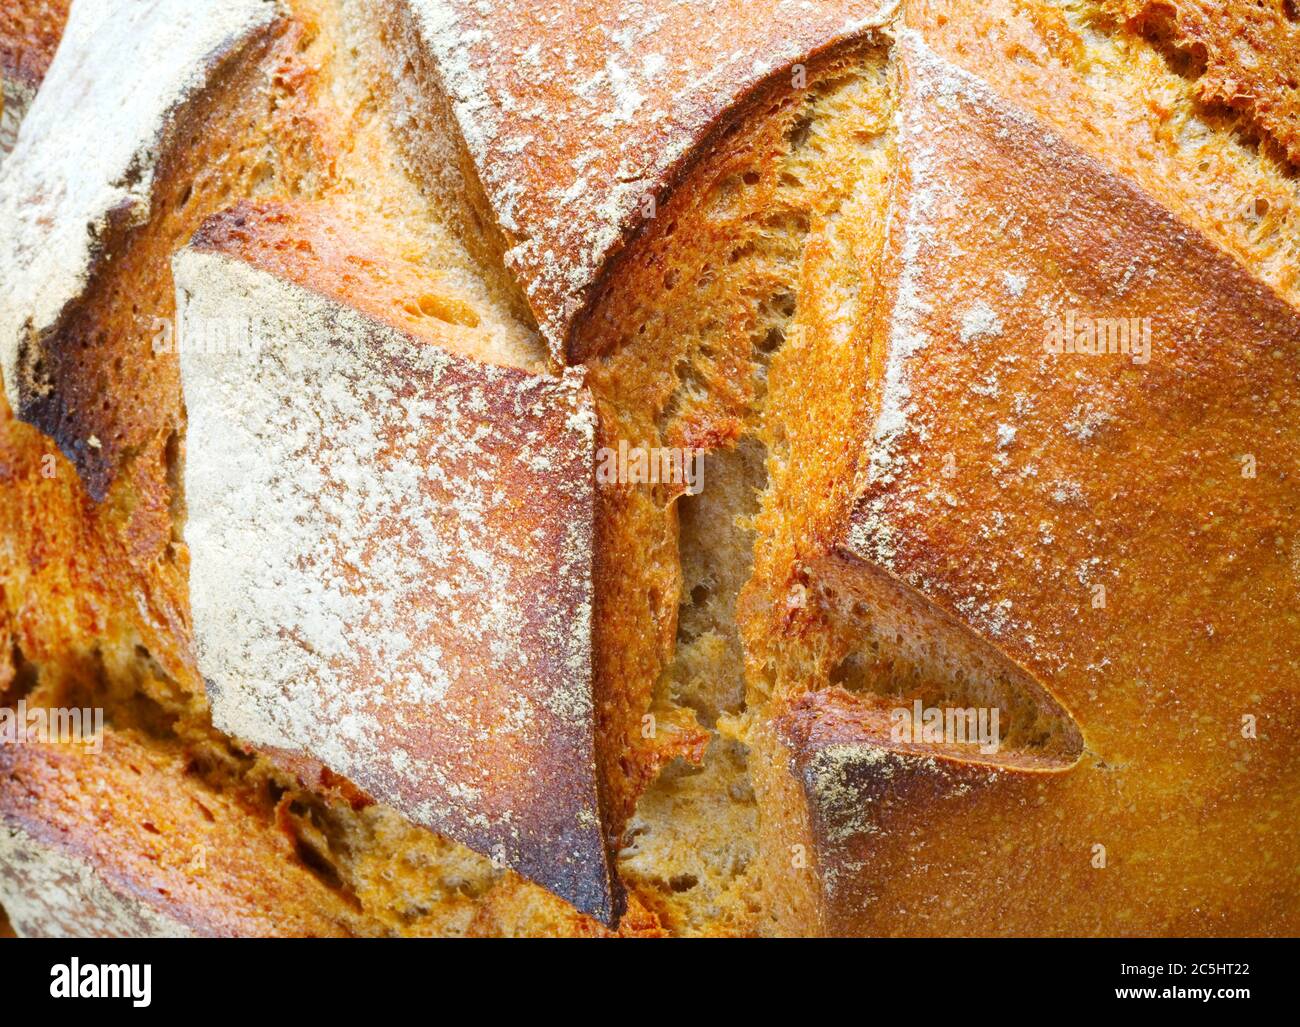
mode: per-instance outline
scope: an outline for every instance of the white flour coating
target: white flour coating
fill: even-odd
[[[27,937],[190,937],[193,932],[183,924],[138,898],[116,892],[95,868],[60,845],[48,845],[17,825],[0,823],[0,900],[17,934]]]
[[[189,418],[185,475],[196,648],[218,728],[255,745],[308,754],[422,824],[441,831],[536,876],[547,865],[595,875],[604,864],[596,809],[591,668],[594,409],[576,371],[558,379],[472,362],[223,254],[186,249],[174,260],[183,384]],[[263,344],[257,353],[201,353],[186,347],[186,323],[198,317],[255,317]]]
[[[911,409],[909,361],[929,344],[929,336],[918,327],[933,309],[923,297],[919,272],[921,255],[934,233],[929,223],[938,201],[939,185],[932,180],[933,144],[924,128],[923,103],[903,103],[896,114],[900,154],[913,154],[908,210],[898,212],[891,206],[887,217],[886,236],[900,231],[899,264],[880,399],[869,444],[868,485],[887,485],[896,478],[895,447],[900,437],[909,430]],[[868,502],[863,516],[850,529],[850,545],[882,565],[892,566],[895,555],[894,527],[888,521],[885,496],[877,495]],[[912,77],[907,84],[916,88]]]
[[[828,842],[832,844],[877,832],[875,822],[879,814],[874,796],[864,793],[861,782],[866,771],[872,781],[889,781],[899,769],[906,771],[906,760],[897,753],[865,741],[860,743],[838,743],[816,750],[804,772],[805,787],[808,791],[811,806],[819,811]]]
[[[956,201],[937,151],[938,142],[931,123],[936,109],[956,117],[959,101],[985,107],[995,103],[1001,116],[1039,131],[1029,116],[999,104],[983,82],[935,54],[913,29],[899,31],[899,58],[907,69],[904,94],[897,113],[899,159],[906,162],[910,176],[906,210],[890,208],[885,234],[897,235],[898,271],[892,299],[888,345],[878,407],[871,436],[865,482],[875,493],[860,508],[849,533],[849,545],[885,568],[893,568],[897,554],[896,530],[890,510],[917,487],[898,482],[908,465],[909,439],[920,436],[924,429],[915,422],[915,407],[912,401],[912,366],[932,340],[922,327],[934,312],[934,297],[927,293],[924,272],[936,231],[935,222],[945,201]],[[962,312],[959,332],[962,343],[971,344],[1002,333],[1002,320],[989,304],[981,299]],[[974,384],[975,391],[996,395],[996,380]],[[1013,293],[1020,283],[1008,281]]]
[[[136,0],[128,4],[106,0],[79,0],[73,5],[56,55],[21,129],[14,151],[0,166],[0,371],[11,407],[20,409],[19,346],[53,326],[66,306],[85,290],[101,240],[111,216],[138,225],[149,217],[154,176],[167,133],[180,109],[204,89],[214,64],[275,19],[278,9],[274,0]]]
[[[522,280],[541,329],[554,352],[561,353],[572,319],[581,311],[602,267],[624,238],[641,224],[647,195],[663,204],[662,186],[718,116],[765,77],[819,46],[860,35],[889,22],[897,3],[860,2],[861,18],[791,0],[779,0],[742,41],[735,38],[735,9],[729,0],[708,0],[668,6],[637,0],[606,0],[590,36],[557,17],[554,33],[512,48],[516,27],[533,16],[531,0],[394,0],[408,5],[437,68],[457,123],[500,224],[513,242],[505,261]],[[533,103],[537,87],[549,90],[548,102]],[[526,139],[530,161],[517,159]]]
[[[914,754],[904,755],[865,741],[833,743],[819,747],[808,758],[800,773],[809,808],[815,810],[815,843],[821,847],[818,869],[826,899],[833,905],[844,890],[859,886],[872,865],[854,856],[872,838],[889,830],[888,809],[890,794],[896,779],[924,775],[932,785],[952,797],[965,795],[972,788],[943,761]],[[986,780],[997,780],[993,773]]]
[[[963,313],[960,334],[963,343],[970,343],[986,337],[994,337],[1002,333],[1003,325],[995,310],[985,301],[979,300]]]

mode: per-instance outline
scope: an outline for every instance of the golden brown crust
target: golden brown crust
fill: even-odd
[[[228,196],[251,192],[255,181],[268,172],[264,154],[269,142],[269,55],[275,42],[275,33],[268,29],[219,65],[211,85],[185,113],[185,125],[174,128],[157,175],[149,222],[141,227],[115,223],[102,237],[99,261],[83,296],[69,306],[41,345],[39,389],[29,393],[20,415],[58,441],[60,448],[75,462],[92,497],[102,500],[119,474],[136,479],[129,488],[153,492],[161,486],[145,468],[157,458],[177,425],[179,388],[174,357],[156,344],[163,327],[174,317],[174,301],[166,264],[177,241],[185,238]]]
[[[0,79],[18,81],[33,91],[38,87],[54,55],[66,21],[71,0],[7,0],[0,12]]]
[[[1077,719],[1086,746],[1077,764],[1043,766],[1029,754],[1011,751],[989,766],[885,739],[875,698],[833,690],[799,700],[776,714],[776,734],[805,800],[820,900],[782,929],[838,933],[1285,933],[1294,929],[1299,885],[1294,831],[1255,832],[1247,825],[1292,815],[1296,750],[1284,744],[1300,712],[1300,659],[1289,599],[1297,589],[1290,545],[1300,532],[1292,462],[1300,431],[1295,375],[1300,315],[1214,246],[1135,188],[941,58],[912,32],[901,43],[900,141],[881,293],[871,334],[866,436],[852,521],[830,561],[864,560],[862,589],[879,597],[882,574],[935,606],[929,637],[943,647],[942,622],[950,616],[1028,671]],[[1132,350],[1053,352],[1054,324],[1086,325],[1133,317]],[[1228,883],[1217,873],[1219,847],[1245,832],[1254,840]],[[828,583],[854,573],[841,562]],[[1269,727],[1243,734],[1246,721]]]
[[[0,830],[14,831],[39,851],[49,849],[83,867],[120,902],[126,920],[104,925],[117,934],[126,922],[139,929],[175,931],[178,926],[196,934],[224,936],[347,935],[354,911],[343,897],[312,874],[297,858],[290,838],[264,816],[233,798],[206,787],[194,776],[183,754],[163,751],[110,731],[98,755],[69,745],[17,745],[0,747]],[[15,917],[20,906],[45,917],[18,923],[22,930],[77,935],[97,932],[95,926],[110,910],[78,906],[77,886],[62,894],[38,859],[0,865],[1,888]]]
[[[185,472],[195,643],[217,726],[253,744],[303,751],[408,816],[542,882],[586,913],[616,922],[621,896],[611,875],[596,795],[591,652],[594,416],[590,397],[574,377],[552,378],[456,355],[473,349],[477,313],[428,274],[386,252],[367,231],[324,206],[273,201],[243,204],[208,221],[175,263],[182,298],[181,366],[188,413]],[[262,352],[247,355],[202,352],[188,337],[205,319],[261,319]],[[309,442],[281,446],[306,425]],[[247,468],[244,480],[232,480],[232,466]]]
[[[1284,159],[1276,160],[1278,147],[1255,147],[1246,113],[1202,101],[1202,80],[1195,71],[1168,60],[1172,52],[1159,35],[1143,36],[1108,15],[1115,5],[1095,0],[1074,0],[1066,4],[1021,0],[908,0],[905,23],[921,32],[935,51],[983,80],[1012,104],[1036,116],[1076,146],[1093,155],[1207,236],[1296,306],[1300,306],[1300,191]],[[1264,68],[1277,59],[1267,50],[1242,50],[1238,58]],[[1218,10],[1256,12],[1253,4],[1219,4]]]
[[[361,226],[344,220],[327,207],[301,202],[244,200],[207,218],[191,238],[192,247],[230,254],[272,274],[352,306],[369,316],[419,338],[456,348],[455,327],[476,328],[481,321],[472,304],[452,294],[423,267],[395,252]]]
[[[487,197],[479,211],[501,221],[547,337],[568,360],[584,359],[600,413],[599,440],[732,447],[758,430],[772,342],[771,387],[799,361],[806,422],[773,421],[766,435],[779,492],[761,530],[789,529],[759,560],[749,619],[753,773],[764,810],[763,929],[780,933],[1293,933],[1298,927],[1294,732],[1300,727],[1296,685],[1293,478],[1297,274],[1294,188],[1230,135],[1251,126],[1295,156],[1294,27],[1267,4],[1115,0],[1134,19],[1116,31],[1090,19],[1103,2],[911,1],[907,16],[933,50],[991,83],[1004,105],[950,70],[918,86],[916,49],[907,57],[913,136],[904,138],[888,249],[863,167],[893,147],[886,127],[861,123],[847,160],[786,161],[783,146],[802,131],[821,133],[787,67],[826,44],[847,59],[849,1],[800,7],[789,53],[772,43],[781,21],[732,4],[714,26],[678,25],[679,4],[640,22],[601,0],[559,17],[546,5],[391,0],[438,21],[440,70]],[[197,688],[188,647],[187,554],[174,535],[179,411],[171,363],[152,361],[125,311],[171,314],[166,261],[203,212],[265,189],[323,191],[374,111],[362,101],[351,123],[327,124],[304,52],[322,27],[306,17],[276,42],[275,100],[220,118],[231,97],[219,95],[168,164],[154,222],[108,242],[125,286],[93,284],[66,371],[78,423],[66,433],[98,504],[46,437],[6,417],[0,424],[0,483],[16,501],[0,506],[0,657],[0,694],[23,692],[34,661],[54,677],[140,639],[181,688]],[[608,844],[666,762],[701,763],[710,734],[670,690],[682,587],[675,494],[616,486],[596,497],[597,710]],[[381,232],[353,233],[312,207],[254,202],[207,222],[197,240],[420,340],[495,363],[475,341],[479,312],[452,283],[436,283]],[[284,762],[313,789],[367,812],[342,844],[376,878],[401,878],[366,909],[396,931],[602,935],[608,930],[512,874],[496,875],[464,851],[465,881],[432,866],[430,838],[313,762],[289,754]],[[888,737],[889,686],[907,677],[898,653],[860,653],[890,615],[924,644],[957,647],[997,673],[991,694],[1019,733],[995,758]],[[1091,317],[1153,317],[1152,361],[1053,371],[1034,362],[1047,313],[1064,305]],[[296,806],[318,801],[300,793],[274,810],[282,831],[258,851],[291,890],[305,857],[329,879],[334,840]],[[1186,91],[1242,114],[1196,113],[1144,58],[1182,48],[1207,65]],[[669,905],[634,889],[620,934],[680,930]],[[213,168],[225,153],[278,153],[291,167],[202,175],[191,191],[187,167]],[[131,742],[158,762],[157,789],[177,779],[173,742]],[[264,830],[267,814],[238,789],[214,794]],[[41,775],[28,823],[66,789],[53,772]],[[228,922],[185,893],[175,924]],[[437,878],[457,909],[429,917],[423,878]],[[360,827],[387,816],[409,833],[379,844]],[[637,200],[650,191],[659,215],[642,235]],[[971,687],[947,680],[922,684],[973,703]],[[256,931],[257,908],[241,912],[229,930]],[[658,718],[658,737],[642,736],[647,704]],[[916,372],[901,392],[892,359]],[[1177,334],[1179,347],[1162,353],[1160,328]],[[227,867],[237,890],[255,867]],[[143,847],[152,835],[109,825]]]

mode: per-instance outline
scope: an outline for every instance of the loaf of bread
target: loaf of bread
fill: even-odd
[[[1279,935],[1300,927],[1300,513],[1300,93],[1300,28],[1286,0],[1244,5],[1215,0],[867,0],[528,4],[503,0],[173,0],[17,0],[0,19],[8,146],[0,144],[0,728],[0,904],[19,935],[683,936],[688,935]],[[74,723],[85,737],[39,735],[18,725]]]

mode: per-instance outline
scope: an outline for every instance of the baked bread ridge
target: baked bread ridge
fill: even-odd
[[[1,162],[15,144],[19,128],[52,59],[65,23],[70,0],[10,0],[0,12],[0,155]]]
[[[127,9],[104,0],[84,0],[72,10],[57,54],[29,115],[30,127],[0,171],[0,216],[14,228],[0,240],[0,272],[11,285],[0,303],[0,372],[11,408],[23,419],[39,423],[83,469],[95,498],[103,498],[112,469],[85,472],[85,465],[101,463],[107,440],[68,439],[58,408],[69,400],[59,394],[63,384],[50,378],[52,354],[68,343],[60,336],[102,268],[120,252],[131,232],[151,219],[159,165],[185,132],[191,108],[251,46],[266,39],[283,11],[274,0],[246,0],[196,4],[181,0],[148,0]],[[94,132],[93,127],[113,121],[113,133]],[[86,137],[100,142],[87,152],[81,145]]]
[[[1300,315],[1240,264],[1144,194],[933,51],[912,29],[900,35],[900,140],[864,403],[865,434],[851,519],[830,535],[827,559],[802,569],[818,607],[858,637],[822,653],[832,685],[860,645],[866,669],[852,694],[834,688],[780,697],[770,712],[774,729],[757,738],[800,785],[768,787],[764,810],[786,805],[765,845],[774,872],[812,874],[817,900],[789,909],[778,929],[792,933],[1037,933],[1227,933],[1293,931],[1299,894],[1294,831],[1261,837],[1243,874],[1249,896],[1223,884],[1204,861],[1203,816],[1170,813],[1169,789],[1194,795],[1226,834],[1294,802],[1280,786],[1297,762],[1277,741],[1294,730],[1300,684],[1284,595],[1295,590],[1288,543],[1300,533],[1288,470],[1296,425],[1292,350],[1300,340]],[[855,607],[852,578],[867,597],[883,594],[873,575],[892,576],[1024,666],[1071,711],[1087,742],[1081,760],[1044,776],[1014,762],[993,770],[884,742],[869,704],[910,705],[908,664],[941,678],[945,670],[891,646],[889,620]],[[1070,369],[1055,370],[1047,329],[1069,309],[1082,320],[1138,315],[1156,326],[1154,347],[1054,355]],[[1245,712],[1268,724],[1268,740],[1243,758],[1237,740]],[[945,704],[972,708],[989,700],[967,683],[938,693]],[[1192,720],[1160,717],[1171,678]],[[976,864],[983,845],[1020,857],[998,859],[996,876]],[[1201,504],[1233,511],[1227,525],[1202,526]],[[980,919],[1013,881],[1016,907]],[[809,870],[789,867],[790,844],[810,847]],[[1180,906],[1151,900],[1163,887],[1188,896]],[[1136,638],[1118,625],[1117,615],[1152,628]],[[1250,660],[1258,658],[1269,688],[1254,689]],[[1242,451],[1269,472],[1242,474]],[[1157,537],[1183,555],[1171,558],[1146,540]],[[1116,786],[1129,798],[1127,812],[1113,807]],[[1168,853],[1159,867],[1142,855],[1154,849]],[[923,621],[916,636],[943,641]],[[1134,743],[1131,724],[1143,724],[1144,744]]]
[[[693,723],[714,735],[707,748],[664,766],[661,749],[644,755],[634,740],[629,750],[656,783],[640,799],[621,869],[656,890],[665,923],[699,932],[702,917],[750,933],[756,913],[752,792],[730,721],[743,705],[742,657],[734,626],[736,592],[749,573],[747,520],[763,480],[764,457],[757,440],[768,362],[782,345],[793,302],[791,287],[814,224],[841,221],[841,200],[881,132],[874,100],[883,85],[883,48],[873,36],[807,62],[807,89],[793,91],[787,78],[772,79],[751,101],[754,115],[717,134],[673,194],[658,207],[653,225],[625,252],[620,289],[603,296],[580,332],[583,345],[590,345],[589,382],[601,413],[602,443],[695,448],[703,453],[703,493],[684,497],[678,488],[612,484],[601,487],[597,500],[608,509],[623,507],[638,526],[631,538],[617,537],[597,547],[597,565],[612,569],[600,594],[623,597],[597,618],[597,658],[611,678],[626,678],[623,669],[657,666],[652,714],[662,738],[665,710],[686,707]],[[705,804],[700,794],[704,780],[725,791],[727,831],[716,831],[721,811],[697,831],[699,853],[685,851],[680,827],[655,822],[653,814],[669,808],[687,824]],[[700,867],[705,852],[719,861],[716,867]]]
[[[560,9],[514,0],[385,0],[408,8],[439,73],[441,86],[490,208],[483,213],[499,228],[505,262],[523,284],[540,329],[558,360],[583,360],[583,354],[570,351],[571,331],[593,302],[618,253],[647,222],[647,202],[660,204],[690,170],[704,140],[766,82],[793,75],[795,66],[886,25],[897,5],[893,0],[840,0],[833,4],[806,5],[783,0],[761,0],[740,6],[712,3],[706,19],[689,4],[626,4],[618,0],[579,0]],[[592,125],[603,130],[593,142]]]
[[[370,314],[388,286],[395,311],[412,306],[467,320],[470,316],[366,247],[349,227],[318,210],[242,205],[209,221],[174,261],[182,377],[188,414],[184,476],[195,648],[217,728],[260,748],[306,754],[408,816],[536,879],[586,913],[616,923],[624,904],[606,853],[595,767],[591,651],[594,411],[577,372],[555,379],[477,362],[456,354],[459,325],[426,315],[419,333]],[[346,254],[336,291],[314,263],[285,276],[304,250],[329,262],[325,234]],[[204,325],[228,326],[232,318],[251,334],[232,348],[205,345]],[[286,244],[263,248],[252,239],[281,232]],[[377,267],[379,283],[364,278],[367,263]],[[359,309],[348,301],[357,289],[366,297]]]

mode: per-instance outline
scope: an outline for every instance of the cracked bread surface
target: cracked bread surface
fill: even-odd
[[[485,123],[465,112],[494,92],[466,93],[445,47],[427,46],[427,28],[461,5],[305,0],[284,5],[285,22],[234,94],[270,100],[256,174],[219,179],[182,219],[156,219],[122,277],[145,313],[168,316],[169,262],[210,212],[250,196],[304,200],[375,231],[365,246],[286,220],[282,233],[231,235],[228,245],[405,332],[435,324],[444,344],[476,360],[554,374],[557,338],[581,367],[597,413],[595,443],[695,446],[706,452],[704,494],[621,486],[596,490],[594,685],[610,841],[629,897],[617,934],[1182,932],[1284,930],[1295,908],[1294,833],[1278,825],[1283,762],[1229,744],[1240,803],[1227,813],[1217,791],[1229,778],[1209,727],[1188,727],[1180,738],[1218,765],[1198,777],[1122,738],[1122,726],[1191,701],[1178,683],[1144,682],[1133,704],[1114,694],[1053,707],[987,652],[1005,644],[989,622],[947,633],[875,578],[824,560],[858,498],[872,384],[864,373],[886,283],[892,177],[901,165],[892,83],[904,48],[866,27],[797,48],[756,77],[733,77],[671,174],[653,159],[632,162],[657,188],[653,218],[605,218],[590,250],[565,255],[586,287],[555,308],[525,272],[511,281],[501,223],[524,168],[469,135]],[[215,731],[189,646],[179,390],[166,382],[155,394],[113,379],[105,392],[154,412],[98,503],[44,436],[8,417],[0,462],[14,487],[5,517],[4,700],[97,701],[108,707],[109,734],[159,759],[161,781],[179,774],[243,811],[241,827],[290,879],[315,882],[302,909],[280,896],[306,934],[601,935],[616,933],[484,856],[424,829],[322,764],[251,752]],[[1294,307],[1295,179],[1248,111],[1227,111],[1177,58],[1169,27],[1144,14],[1118,20],[1099,3],[903,4],[902,15],[934,51],[1139,189],[1201,237],[1272,293],[1249,291],[1256,308]],[[1222,832],[1176,861],[1153,854],[1182,828],[1152,828],[1137,849],[1120,847],[1102,919],[1085,852],[1077,865],[1055,851],[1039,863],[1079,886],[1058,902],[1004,843],[1020,837],[1027,852],[1053,832],[1034,817],[1087,820],[1134,780],[1154,791],[1180,781],[1224,815]],[[879,715],[902,697],[973,700],[974,685],[951,686],[953,652],[960,667],[985,667],[981,698],[1003,708],[1030,763],[995,766],[882,747]],[[509,66],[497,93],[515,96],[514,72],[571,45],[564,33],[580,22],[603,36],[630,28],[596,3],[575,22],[540,25],[535,56],[507,46],[486,55]],[[953,332],[987,347],[1029,331],[970,289]],[[1241,857],[1241,887],[1210,880],[1198,855],[1229,842],[1259,812],[1263,845]],[[989,922],[972,913],[989,860],[1024,908]],[[608,114],[620,88],[660,96],[597,60],[584,110]],[[1254,697],[1272,731],[1289,716],[1294,657],[1279,654],[1274,687]],[[143,874],[101,850],[85,863],[98,878],[124,869],[147,917],[167,915]],[[536,219],[538,240],[624,209],[590,202],[599,175],[574,200],[572,225]],[[177,809],[169,836],[130,835],[173,853],[198,829]],[[1242,690],[1196,691],[1198,714],[1225,715]],[[857,24],[848,3],[818,5],[819,25]],[[389,302],[386,277],[410,269],[410,301]],[[1205,610],[1229,662],[1239,633]],[[583,169],[556,167],[544,185],[576,185]],[[1035,288],[1009,257],[1004,289]],[[222,867],[204,885],[215,895],[238,885]],[[637,154],[646,124],[615,125]],[[557,119],[555,155],[582,125]],[[808,85],[794,89],[787,66],[803,56]],[[194,915],[187,929],[217,932],[217,918]],[[1257,496],[1249,510],[1265,520],[1277,504]],[[1050,773],[1027,772],[1047,742]],[[1096,750],[1098,706],[1113,729]],[[888,571],[883,552],[854,555]],[[165,930],[147,918],[121,930]],[[935,553],[946,534],[926,528]]]
[[[672,189],[720,118],[734,115],[738,100],[817,53],[882,25],[893,5],[872,0],[843,0],[834,4],[797,5],[775,0],[738,5],[625,4],[619,0],[584,0],[563,4],[539,4],[510,0],[388,0],[406,8],[421,41],[434,58],[438,81],[502,238],[504,262],[523,283],[543,335],[557,355],[582,360],[586,353],[568,342],[575,321],[595,298],[612,259],[645,219],[644,202]]]
[[[1247,791],[1256,815],[1283,816],[1290,799],[1254,785],[1287,776],[1294,755],[1270,746],[1249,756],[1234,739],[1247,712],[1286,736],[1295,712],[1296,656],[1290,650],[1290,510],[1291,350],[1300,340],[1295,309],[1206,235],[929,48],[922,32],[905,31],[895,53],[902,85],[878,290],[859,335],[860,394],[812,406],[796,381],[787,412],[811,447],[830,416],[860,432],[856,465],[831,470],[843,492],[811,492],[822,535],[793,531],[773,596],[750,646],[754,656],[780,639],[764,667],[770,712],[754,729],[755,745],[767,752],[759,808],[783,813],[764,822],[767,878],[797,877],[771,908],[779,932],[905,934],[1074,933],[1232,933],[1294,918],[1295,875],[1283,869],[1295,840],[1286,830],[1261,840],[1251,899],[1231,899],[1216,887],[1200,842],[1203,809],[1226,831]],[[939,741],[916,749],[892,735],[889,711],[913,704],[1000,709],[1004,746],[987,766]],[[1147,318],[1155,335],[1149,364],[1137,352],[1051,353],[1043,347],[1053,317]],[[979,873],[980,860],[955,854],[973,838],[1001,847],[997,878]],[[1198,896],[1195,911],[1151,898],[1171,873]],[[1242,486],[1240,459],[1248,451],[1273,469]],[[1196,718],[1162,716],[1172,682]],[[1161,861],[1150,860],[1152,822],[1174,848]],[[1130,637],[1115,629],[1114,615],[1152,627]],[[1237,512],[1209,526],[1201,504]],[[1100,845],[1111,862],[1103,875],[1087,856]],[[991,665],[969,647],[992,642]],[[1135,489],[1160,493],[1160,503],[1137,501]],[[1113,807],[1113,789],[1124,789],[1126,809]],[[1009,893],[1015,904],[988,914]]]

